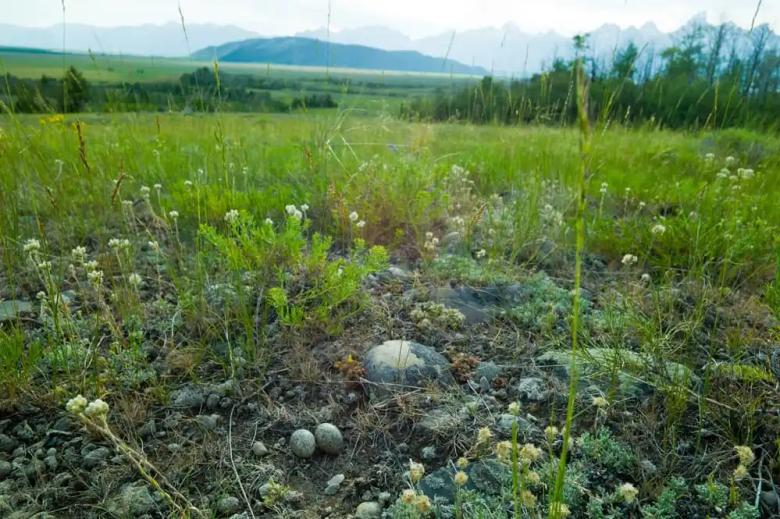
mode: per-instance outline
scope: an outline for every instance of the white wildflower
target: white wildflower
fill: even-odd
[[[37,239],[28,239],[25,243],[23,247],[24,252],[30,252],[30,253],[39,251],[41,247],[40,241]]]
[[[131,200],[122,200],[121,202],[122,206],[126,208],[130,208],[133,204],[133,201]]]
[[[627,267],[634,265],[638,262],[638,260],[637,256],[630,254],[625,254],[622,259],[622,264]]]
[[[78,395],[67,402],[65,407],[68,412],[76,414],[80,413],[84,410],[88,403],[87,399],[81,395]]]
[[[350,221],[354,222],[358,221],[359,217],[358,213],[354,211],[350,213],[349,216]]]
[[[86,257],[86,248],[82,246],[79,246],[71,250],[71,255],[74,261],[78,263],[83,263]]]
[[[137,288],[142,284],[142,279],[140,275],[136,273],[135,273],[128,275],[128,283],[134,287]]]
[[[99,263],[95,260],[91,260],[93,261],[86,262],[84,266],[88,272],[91,272],[97,269]]]
[[[304,213],[305,212],[309,210],[309,206],[307,204],[303,204],[301,207],[301,209]]]
[[[47,294],[43,291],[39,291],[36,295],[36,298],[41,301],[47,300],[48,298]]]
[[[356,227],[361,228],[363,228],[366,224],[366,222],[362,220],[356,223]]]
[[[265,223],[269,225],[273,225],[273,220],[270,218],[266,218],[265,221]]]
[[[483,258],[486,254],[485,248],[480,250],[476,252],[476,257],[479,258]]]
[[[732,165],[737,160],[732,156],[728,156],[727,158],[726,156],[725,162],[727,166]]]
[[[160,247],[158,242],[156,241],[150,241],[149,240],[148,245],[153,251],[158,252]]]
[[[714,160],[715,156],[715,154],[713,153],[707,153],[705,156],[705,160],[708,162],[710,162]]]
[[[95,286],[100,286],[103,282],[104,273],[100,270],[91,270],[93,271],[88,271],[87,276],[90,283]]]
[[[629,503],[633,502],[638,494],[638,490],[630,483],[625,483],[618,488],[618,493],[625,502]]]
[[[651,280],[651,276],[647,273],[643,273],[640,279],[643,283],[646,283],[650,281]]]
[[[44,261],[37,264],[38,269],[43,271],[46,272],[50,272],[52,268],[52,263],[49,261]]]
[[[427,241],[428,240],[432,239],[434,235],[433,234],[432,232],[426,232],[425,238],[426,237]]]
[[[109,410],[109,405],[101,399],[96,399],[88,404],[84,412],[87,416],[94,417],[104,416]]]
[[[120,248],[121,242],[118,238],[113,238],[109,240],[108,244],[109,248],[116,251]]]
[[[143,186],[140,188],[141,196],[146,200],[148,200],[150,195],[150,188],[147,186]]]
[[[287,205],[285,208],[287,214],[291,216],[294,215],[297,209],[296,206],[291,204],[292,205]]]
[[[292,216],[297,220],[302,220],[303,218],[303,214],[300,210],[296,210],[293,214]]]
[[[171,219],[176,220],[177,220],[179,216],[179,212],[174,210],[175,211],[169,211],[168,215]]]
[[[184,183],[185,188],[190,189],[193,187],[193,182],[189,180],[185,180]]]
[[[225,221],[229,223],[233,223],[237,221],[239,217],[239,213],[237,209],[232,209],[226,213],[224,217]]]
[[[652,234],[657,235],[663,235],[666,231],[666,227],[663,225],[659,223],[659,224],[654,225],[651,230]]]

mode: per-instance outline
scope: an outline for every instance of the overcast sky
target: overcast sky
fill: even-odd
[[[604,23],[615,23],[623,27],[654,21],[664,32],[674,30],[699,12],[706,11],[709,22],[731,21],[743,27],[750,27],[758,0],[391,0],[331,0],[331,27],[336,29],[375,25],[383,25],[400,30],[411,36],[418,37],[450,30],[464,30],[513,23],[523,30],[534,33],[554,30],[567,36],[594,29]],[[180,2],[186,23],[231,24],[266,35],[283,35],[325,26],[328,18],[328,0],[180,0],[65,0],[65,19],[67,23],[81,23],[104,26],[130,25],[179,21],[178,6]],[[31,26],[46,26],[61,22],[63,16],[61,0],[0,0],[0,22]],[[764,0],[756,23],[769,23],[774,30],[780,22],[780,0]]]

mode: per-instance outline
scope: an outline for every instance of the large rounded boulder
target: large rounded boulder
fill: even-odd
[[[455,382],[449,370],[450,365],[447,359],[430,347],[415,342],[402,340],[391,340],[371,348],[364,358],[365,377],[372,397],[384,397],[394,392],[411,390],[424,387],[431,384],[450,385]]]

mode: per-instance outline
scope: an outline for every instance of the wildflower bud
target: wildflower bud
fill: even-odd
[[[741,465],[748,466],[752,464],[755,460],[755,456],[751,448],[747,446],[736,446],[735,449],[739,458]]]
[[[431,510],[431,502],[429,497],[423,494],[416,496],[415,504],[416,508],[423,514],[430,514]]]
[[[465,458],[462,457],[457,460],[457,466],[461,469],[465,469],[468,465],[468,460]]]
[[[159,249],[160,247],[158,242],[156,241],[150,241],[149,240],[148,245],[152,250],[156,252],[160,250]]]
[[[549,440],[553,440],[559,436],[560,432],[558,428],[554,426],[548,426],[544,431]]]
[[[512,402],[508,407],[508,412],[516,417],[519,413],[519,409],[520,407],[518,402]]]
[[[598,397],[594,397],[592,400],[592,405],[599,408],[605,408],[609,406],[609,403],[606,398],[599,396]]]
[[[93,270],[88,272],[87,276],[89,281],[93,286],[97,287],[101,286],[103,282],[103,278],[104,274],[103,271],[97,270]]]
[[[740,480],[745,479],[749,474],[747,468],[743,465],[739,465],[734,471],[733,475],[735,479],[739,481]]]
[[[427,240],[431,240],[433,237],[434,236],[432,232],[426,232],[426,234],[425,236]]]
[[[499,461],[505,461],[509,459],[511,455],[512,449],[512,444],[508,441],[504,441],[496,444],[495,451],[496,451],[496,455]]]
[[[518,458],[525,463],[531,464],[538,459],[541,455],[541,450],[533,445],[531,444],[526,444],[518,451]]]
[[[170,211],[168,214],[169,217],[174,220],[174,221],[178,219],[179,215],[178,211],[177,211],[173,210],[175,211]]]
[[[454,480],[455,484],[459,486],[463,486],[467,483],[468,479],[468,475],[464,472],[463,471],[459,471],[454,475]]]
[[[74,261],[78,263],[83,263],[86,257],[86,247],[80,246],[75,248],[70,252]]]
[[[477,443],[482,444],[489,442],[492,439],[493,435],[489,428],[485,427],[479,429]]]
[[[95,260],[91,260],[93,261],[86,262],[84,266],[88,272],[91,272],[97,269],[99,263]]]

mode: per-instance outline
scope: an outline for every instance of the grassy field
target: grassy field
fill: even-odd
[[[754,518],[776,514],[780,426],[773,369],[780,307],[776,236],[780,219],[780,140],[741,130],[694,134],[645,129],[595,128],[583,146],[577,129],[405,123],[346,111],[290,115],[76,115],[0,119],[0,389],[0,517],[234,517],[386,517],[496,518],[522,507],[529,517],[674,519],[688,517]],[[156,68],[138,63],[111,73],[128,81],[133,67],[158,77],[179,74],[170,60]],[[554,492],[563,449],[568,453],[560,492]],[[7,69],[23,70],[3,56]]]

